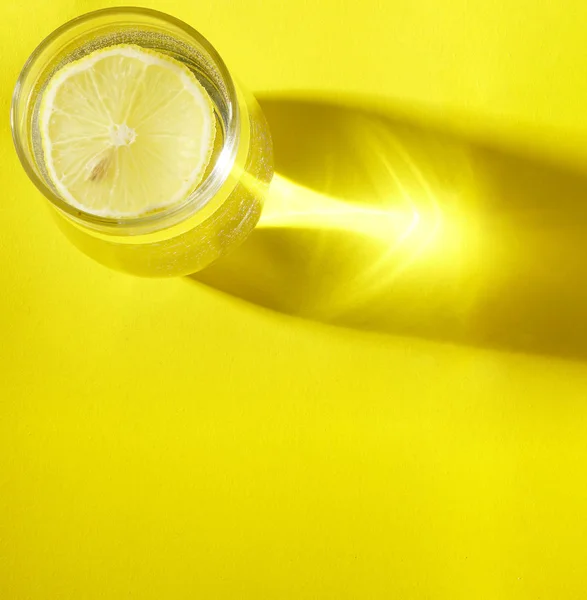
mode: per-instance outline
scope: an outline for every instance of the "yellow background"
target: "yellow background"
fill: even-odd
[[[247,598],[582,599],[587,592],[587,472],[587,370],[583,363],[584,304],[574,305],[576,320],[556,352],[530,353],[367,332],[284,315],[187,279],[145,280],[109,271],[80,254],[61,236],[13,152],[8,120],[10,93],[22,64],[41,38],[69,18],[108,4],[81,0],[5,4],[0,15],[0,161],[0,599]],[[176,0],[144,4],[184,19],[208,37],[245,84],[260,97],[289,97],[310,89],[316,97],[376,97],[484,139],[488,138],[577,166],[587,161],[587,87],[584,32],[587,4],[579,0],[538,3],[532,0],[363,0],[359,1]],[[582,303],[585,284],[578,279],[573,284]],[[579,254],[569,277],[582,272]]]

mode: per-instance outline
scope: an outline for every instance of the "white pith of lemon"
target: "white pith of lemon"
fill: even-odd
[[[190,70],[180,62],[157,52],[132,45],[121,44],[98,50],[79,60],[67,64],[52,77],[43,95],[39,115],[39,127],[46,168],[55,188],[64,200],[75,207],[98,216],[114,218],[135,217],[171,206],[185,199],[201,181],[212,154],[215,135],[215,123],[212,103],[207,93]]]

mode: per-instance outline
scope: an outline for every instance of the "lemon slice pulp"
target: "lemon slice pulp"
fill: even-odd
[[[43,95],[39,115],[39,127],[46,169],[57,191],[65,201],[75,207],[98,216],[115,218],[134,217],[166,208],[185,199],[199,184],[210,160],[214,144],[215,128],[213,105],[207,93],[190,70],[180,62],[158,52],[124,44],[98,50],[79,60],[67,64],[52,77]]]

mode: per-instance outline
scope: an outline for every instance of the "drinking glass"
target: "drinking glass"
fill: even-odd
[[[30,179],[49,201],[59,227],[80,250],[105,265],[134,274],[146,276],[181,276],[201,270],[240,244],[256,226],[273,173],[272,141],[266,120],[255,98],[235,80],[214,48],[202,35],[178,19],[154,10],[127,7],[100,10],[78,17],[55,30],[35,49],[22,70],[14,91],[11,112],[11,121],[14,143],[21,162]],[[83,211],[69,204],[58,194],[47,173],[38,127],[39,105],[45,88],[54,73],[65,65],[101,48],[121,43],[134,44],[166,54],[183,63],[193,72],[208,93],[214,106],[217,133],[213,155],[202,183],[183,201],[157,213],[128,218],[104,218]]]

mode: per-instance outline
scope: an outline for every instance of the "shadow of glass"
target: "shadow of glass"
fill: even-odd
[[[587,176],[481,145],[381,112],[318,101],[283,98],[260,99],[274,138],[277,173],[259,226],[239,250],[191,279],[273,310],[346,327],[417,336],[479,346],[587,359]]]

